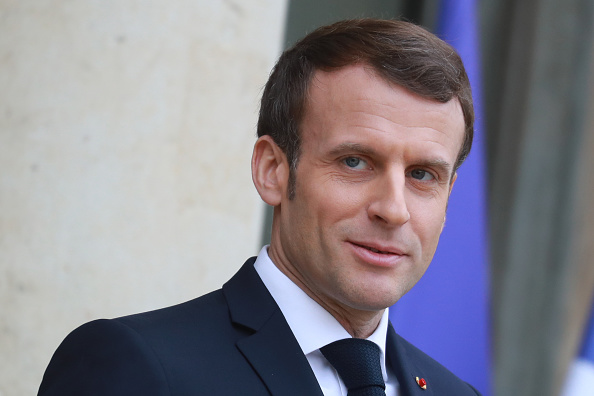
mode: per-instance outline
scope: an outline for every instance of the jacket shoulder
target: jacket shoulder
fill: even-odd
[[[68,335],[56,350],[45,372],[39,391],[39,395],[129,395],[133,394],[154,395],[170,395],[169,378],[173,361],[177,361],[177,355],[183,356],[183,352],[190,343],[202,339],[216,340],[213,335],[215,326],[219,332],[225,332],[223,323],[228,322],[228,314],[222,292],[219,290],[178,305],[147,312],[113,319],[100,319],[83,324]]]
[[[56,350],[44,375],[38,394],[43,396],[60,395],[128,395],[132,394],[155,395],[169,395],[167,381],[159,361],[151,349],[136,332],[116,321],[102,319],[84,324],[70,333]]]

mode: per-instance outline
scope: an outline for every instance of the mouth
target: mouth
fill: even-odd
[[[371,266],[377,268],[394,268],[401,265],[408,255],[396,247],[366,242],[357,242],[349,241],[353,255],[358,261],[366,266]]]
[[[371,245],[366,243],[350,242],[354,246],[365,249],[369,251],[377,254],[390,255],[396,255],[401,256],[405,255],[401,250],[393,247],[387,247],[376,245]]]
[[[388,254],[392,254],[391,252],[383,251],[381,251],[377,249],[365,246],[361,246],[375,253]]]

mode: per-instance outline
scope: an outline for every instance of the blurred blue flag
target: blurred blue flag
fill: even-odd
[[[397,332],[444,365],[461,378],[474,386],[485,396],[491,395],[490,361],[489,300],[485,154],[481,89],[480,56],[476,0],[441,0],[437,34],[456,48],[463,60],[472,85],[476,121],[473,147],[470,155],[459,171],[449,203],[446,223],[437,252],[427,272],[417,285],[390,310],[391,320]]]
[[[594,301],[593,303],[589,323],[584,332],[582,347],[580,352],[570,368],[565,387],[563,392],[563,396],[581,396],[594,394],[593,388],[594,380]]]

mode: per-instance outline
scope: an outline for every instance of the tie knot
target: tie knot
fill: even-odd
[[[349,391],[349,396],[357,394],[380,395],[385,395],[384,391],[385,387],[381,371],[380,360],[380,356],[381,350],[376,344],[367,340],[354,338],[350,338],[336,341],[325,346],[320,349],[322,353],[337,371]]]

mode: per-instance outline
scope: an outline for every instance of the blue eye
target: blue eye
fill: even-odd
[[[424,170],[420,169],[415,169],[410,172],[410,176],[415,179],[418,180],[424,181],[433,180],[434,176],[430,173]]]
[[[350,168],[357,169],[363,169],[367,167],[367,165],[366,161],[356,157],[349,157],[344,159],[344,164]]]

